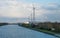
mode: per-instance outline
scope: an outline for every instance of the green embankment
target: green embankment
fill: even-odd
[[[28,28],[34,30],[41,32],[48,34],[53,35],[57,37],[60,37],[56,35],[57,33],[58,32],[54,32],[49,30],[37,28],[36,27],[29,24],[21,24],[23,25],[18,25],[26,28]]]

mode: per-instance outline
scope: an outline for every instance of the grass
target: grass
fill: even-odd
[[[32,25],[26,24],[21,24],[23,25],[18,25],[20,26],[31,29],[37,31],[41,32],[52,35],[58,37],[60,36],[54,35],[58,33],[54,32],[44,29],[41,29],[30,26]]]

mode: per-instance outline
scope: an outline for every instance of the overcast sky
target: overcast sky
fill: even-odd
[[[29,18],[31,17],[31,13],[33,12],[32,8],[34,3],[34,7],[37,8],[35,10],[36,16],[36,20],[39,21],[52,21],[56,22],[56,21],[60,22],[60,0],[0,0],[0,22],[16,22],[20,21],[18,22],[27,21],[29,20],[26,18],[30,17]]]

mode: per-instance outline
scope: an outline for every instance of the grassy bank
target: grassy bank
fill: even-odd
[[[60,36],[55,35],[58,33],[56,32],[55,32],[44,29],[37,28],[28,24],[21,24],[23,25],[18,25],[26,28],[28,28],[34,30],[41,32],[52,35],[58,37]]]

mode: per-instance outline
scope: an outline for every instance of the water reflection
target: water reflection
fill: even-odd
[[[0,38],[58,38],[47,34],[46,34],[39,32],[31,30],[28,29],[23,27],[19,27],[18,25],[8,25],[0,27]]]

